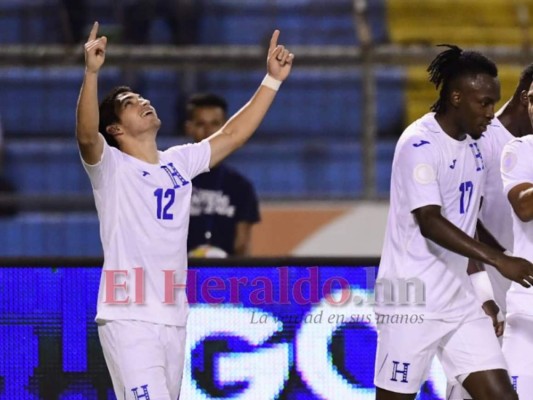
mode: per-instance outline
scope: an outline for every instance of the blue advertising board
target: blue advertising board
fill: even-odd
[[[253,259],[249,265],[192,266],[189,271],[187,292],[191,306],[187,331],[187,352],[181,397],[188,399],[209,400],[236,399],[242,400],[327,399],[374,399],[373,375],[376,340],[376,321],[372,310],[373,290],[376,268],[370,265],[253,265]],[[82,266],[78,267],[0,267],[0,399],[115,399],[100,347],[94,318],[101,267]],[[436,360],[431,369],[430,379],[421,390],[420,399],[440,399],[445,397],[443,373]]]

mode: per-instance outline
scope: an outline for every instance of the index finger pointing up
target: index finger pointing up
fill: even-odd
[[[276,29],[273,33],[273,34],[270,41],[270,46],[269,50],[272,51],[277,47],[277,43],[279,35],[280,35],[280,31]]]
[[[95,40],[97,35],[99,25],[98,22],[95,22],[90,32],[88,40],[89,41]]]

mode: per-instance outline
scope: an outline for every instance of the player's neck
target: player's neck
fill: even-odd
[[[145,162],[152,164],[159,164],[159,155],[156,142],[153,140],[151,141],[130,141],[126,143],[121,143],[121,150],[125,153],[133,157]]]
[[[443,131],[449,136],[454,139],[460,141],[464,140],[466,138],[466,134],[454,120],[450,115],[446,114],[438,114],[434,116]]]

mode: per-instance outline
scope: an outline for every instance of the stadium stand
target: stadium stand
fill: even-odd
[[[523,16],[533,12],[533,4],[529,2],[498,0],[483,1],[479,0],[466,0],[456,1],[435,0],[422,2],[414,0],[387,0],[385,8],[389,39],[393,43],[405,45],[416,44],[436,44],[447,43],[456,44],[465,49],[475,45],[493,45],[517,46],[523,43],[524,35],[521,25]],[[406,110],[405,122],[410,123],[428,111],[430,105],[438,98],[435,89],[428,81],[426,64],[406,68],[405,110]],[[502,90],[501,105],[512,95],[521,67],[498,64]],[[414,25],[418,29],[411,29]]]
[[[354,198],[362,194],[362,171],[360,146],[362,126],[361,70],[329,68],[296,71],[251,143],[228,160],[234,167],[244,170],[255,184],[261,199],[339,199]],[[6,175],[14,181],[20,195],[55,196],[90,195],[91,187],[80,162],[73,136],[75,121],[75,107],[82,75],[82,67],[31,67],[0,68],[0,109],[6,134]],[[358,45],[350,0],[331,0],[326,8],[319,0],[274,1],[258,0],[200,0],[198,43],[202,45],[255,45],[265,43],[274,27],[281,29],[288,45]],[[194,91],[212,91],[226,96],[232,113],[246,101],[262,78],[263,72],[233,70],[196,72],[192,83],[183,72],[159,69],[152,70],[105,68],[100,77],[100,96],[118,83],[126,83],[152,101],[163,123],[160,133],[162,147],[183,142],[186,138],[179,136],[183,123],[183,100]],[[52,213],[44,212],[23,212],[13,218],[0,220],[0,230],[8,233],[0,246],[0,255],[100,255],[95,213]],[[65,14],[60,0],[6,0],[0,3],[0,44],[41,44],[64,43],[69,36],[65,29]],[[380,68],[376,71],[379,135],[385,137],[395,137],[403,125],[405,74],[401,68]],[[103,31],[120,41],[122,18],[120,2],[95,0],[86,3],[87,21],[100,20]],[[388,40],[384,0],[370,1],[369,16],[374,40],[380,44]],[[377,175],[379,194],[387,194],[393,147],[390,143],[379,143],[377,151],[378,158]],[[150,29],[148,43],[171,44],[168,28],[159,16]]]

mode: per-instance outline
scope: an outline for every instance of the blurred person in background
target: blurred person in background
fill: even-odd
[[[124,0],[123,19],[123,42],[131,44],[147,44],[150,36],[150,31],[157,19],[163,19],[172,37],[172,43],[178,45],[192,44],[196,42],[198,25],[198,2],[194,0]]]
[[[67,42],[72,43],[79,43],[83,40],[85,33],[87,20],[85,16],[87,12],[87,0],[61,0],[61,14],[64,18],[64,24],[66,24],[66,28]]]
[[[219,164],[208,172],[200,175],[192,180],[193,188],[191,202],[191,208],[187,248],[191,257],[209,257],[246,256],[250,254],[250,244],[253,225],[260,221],[258,201],[255,190],[250,181],[234,169],[223,164]],[[222,97],[209,93],[191,95],[186,104],[186,114],[185,133],[197,143],[209,137],[220,129],[227,122],[227,103]]]

